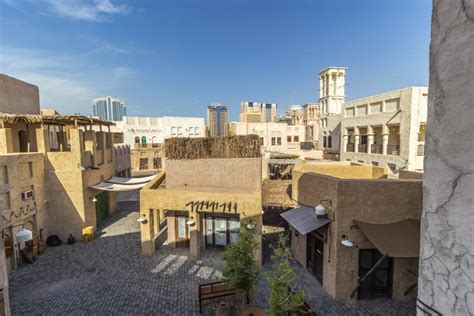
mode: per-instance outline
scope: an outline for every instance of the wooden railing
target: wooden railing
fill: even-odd
[[[400,146],[398,145],[387,145],[387,154],[390,155],[398,155],[400,154],[399,150],[400,152]]]
[[[419,146],[418,144],[417,151],[417,156],[424,156],[424,146],[425,148],[424,144],[420,144]]]
[[[382,154],[383,152],[383,147],[382,145],[372,144],[371,147],[371,153],[374,154]]]
[[[359,144],[358,147],[358,152],[363,153],[367,153],[367,145],[365,144]]]

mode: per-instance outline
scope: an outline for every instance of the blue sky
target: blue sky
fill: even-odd
[[[133,115],[165,115],[204,116],[206,106],[216,101],[229,106],[231,119],[237,120],[240,100],[277,102],[281,111],[290,104],[302,104],[316,101],[319,95],[317,73],[329,65],[348,67],[346,92],[348,100],[413,85],[427,85],[431,8],[430,0],[206,0],[150,0],[138,1],[102,0],[0,0],[0,72],[38,85],[40,89],[41,107],[55,107],[65,114],[78,112],[90,115],[92,98],[104,95],[115,95],[126,100],[128,114]]]

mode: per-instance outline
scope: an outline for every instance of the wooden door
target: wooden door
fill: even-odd
[[[324,248],[324,244],[322,240],[311,233],[307,235],[307,270],[312,273],[321,284],[323,283],[323,268],[324,258],[323,254]]]

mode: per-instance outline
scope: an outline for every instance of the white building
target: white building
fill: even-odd
[[[393,170],[402,169],[413,171],[423,171],[423,160],[425,133],[427,118],[427,105],[428,87],[410,87],[399,90],[351,101],[344,104],[341,124],[342,138],[342,145],[340,155],[340,161],[353,161],[377,166],[388,167]]]
[[[106,97],[102,97],[93,99],[93,115],[98,117],[103,120],[114,121],[121,121],[124,116],[126,116],[126,108],[125,101],[114,97],[108,96]]]
[[[291,125],[284,123],[261,123],[239,122],[233,122],[229,124],[232,135],[252,135],[250,134],[258,135],[262,141],[262,149],[263,153],[273,152],[298,154],[300,149],[300,142],[304,141],[305,135],[305,127],[302,125]]]
[[[205,137],[205,127],[204,118],[192,117],[173,117],[165,116],[163,117],[123,117],[122,121],[116,122],[116,129],[123,131],[125,144],[133,145],[138,143],[142,145],[145,144],[162,144],[166,138],[179,137]]]
[[[305,127],[305,141],[310,142],[317,143],[319,135],[319,113],[318,109],[320,104],[313,103],[303,104],[303,124]]]
[[[336,158],[339,153],[340,147],[340,133],[341,109],[346,99],[345,92],[345,73],[348,68],[340,67],[329,67],[319,73],[320,86],[319,113],[320,118],[319,143],[319,147],[325,151],[325,154],[329,154]]]
[[[240,107],[240,122],[264,123],[267,122],[275,122],[277,118],[277,104],[273,103],[254,102],[246,101],[242,101]]]

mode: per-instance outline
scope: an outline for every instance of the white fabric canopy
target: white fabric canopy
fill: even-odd
[[[157,175],[154,175],[150,176],[133,178],[113,177],[108,180],[107,180],[104,182],[119,184],[132,184],[147,183],[155,177]]]
[[[153,179],[156,175],[146,177],[138,178],[130,178],[112,177],[111,179],[97,183],[99,184],[88,186],[91,188],[104,191],[125,191],[136,190],[141,188],[145,186],[149,181]]]

